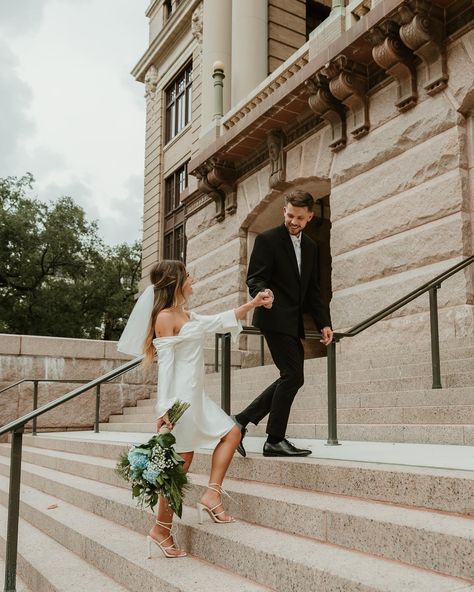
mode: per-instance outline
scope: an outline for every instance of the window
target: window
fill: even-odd
[[[177,259],[185,262],[185,257],[186,242],[184,230],[184,207],[180,201],[180,195],[187,186],[188,182],[187,163],[186,163],[165,179],[164,203],[165,223],[164,250],[164,257],[167,259]]]
[[[172,0],[164,0],[165,15],[165,19],[167,19],[171,16],[172,12]]]
[[[324,21],[329,15],[331,8],[327,6],[322,2],[320,2],[313,0],[306,0],[306,38],[308,41],[310,33]]]
[[[165,91],[166,95],[166,126],[165,141],[168,142],[178,134],[191,120],[192,63],[189,63],[178,75]]]

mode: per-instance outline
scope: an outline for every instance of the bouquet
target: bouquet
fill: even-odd
[[[138,502],[141,507],[150,507],[153,512],[161,494],[165,497],[171,509],[181,518],[182,512],[182,503],[185,489],[188,481],[183,468],[184,459],[173,449],[176,439],[167,427],[162,426],[157,435],[153,436],[147,443],[132,445],[127,452],[121,453],[115,472],[131,484],[133,497],[138,498]],[[190,405],[180,401],[176,401],[168,412],[169,422],[175,425]]]

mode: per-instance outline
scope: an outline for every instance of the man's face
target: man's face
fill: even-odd
[[[314,213],[305,207],[297,207],[289,203],[286,207],[283,208],[284,216],[284,223],[290,234],[297,236],[306,226],[313,217]]]

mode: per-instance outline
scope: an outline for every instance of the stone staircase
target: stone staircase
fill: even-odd
[[[229,510],[240,519],[236,524],[217,525],[208,520],[199,526],[194,506],[207,482],[211,452],[203,450],[196,453],[178,538],[192,556],[175,561],[167,560],[156,550],[152,559],[146,559],[145,536],[153,519],[150,513],[137,508],[126,485],[114,472],[115,461],[127,442],[136,441],[138,434],[76,432],[25,437],[22,470],[21,515],[19,543],[19,573],[25,585],[17,589],[39,592],[88,590],[92,592],[254,592],[268,590],[283,592],[474,592],[474,471],[318,459],[311,457],[303,459],[265,458],[258,454],[234,458],[225,485],[236,502],[230,502]],[[0,538],[5,539],[9,460],[9,444],[0,444]]]
[[[337,361],[338,435],[341,440],[347,440],[474,445],[474,338],[467,337],[446,342],[441,352],[442,389],[432,389],[430,344],[426,342],[386,348],[361,351],[347,347],[345,342],[340,343]],[[326,358],[305,361],[305,384],[298,394],[293,405],[287,435],[294,437],[327,439],[327,411]],[[232,371],[232,413],[240,411],[279,374],[273,365]],[[154,400],[140,400],[136,407],[125,408],[122,414],[110,416],[109,423],[102,424],[101,430],[144,432],[153,432],[154,426],[152,419]],[[207,393],[216,401],[220,401],[220,374],[206,374]],[[249,435],[264,435],[266,426],[263,422],[256,428],[250,426]]]

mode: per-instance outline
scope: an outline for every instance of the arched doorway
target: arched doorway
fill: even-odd
[[[263,200],[247,218],[242,225],[247,235],[247,265],[254,245],[255,238],[259,233],[283,223],[284,196],[286,192],[297,189],[305,190],[312,194],[316,202],[315,211],[315,218],[309,223],[304,232],[318,244],[319,266],[320,275],[319,280],[323,301],[329,305],[332,297],[330,235],[331,231],[330,208],[330,184],[328,179],[312,179],[307,181],[293,184],[284,192],[273,192]],[[326,355],[326,347],[317,341],[306,339],[304,345],[306,358],[322,357]],[[305,329],[314,331],[316,328],[310,315],[305,315]]]

